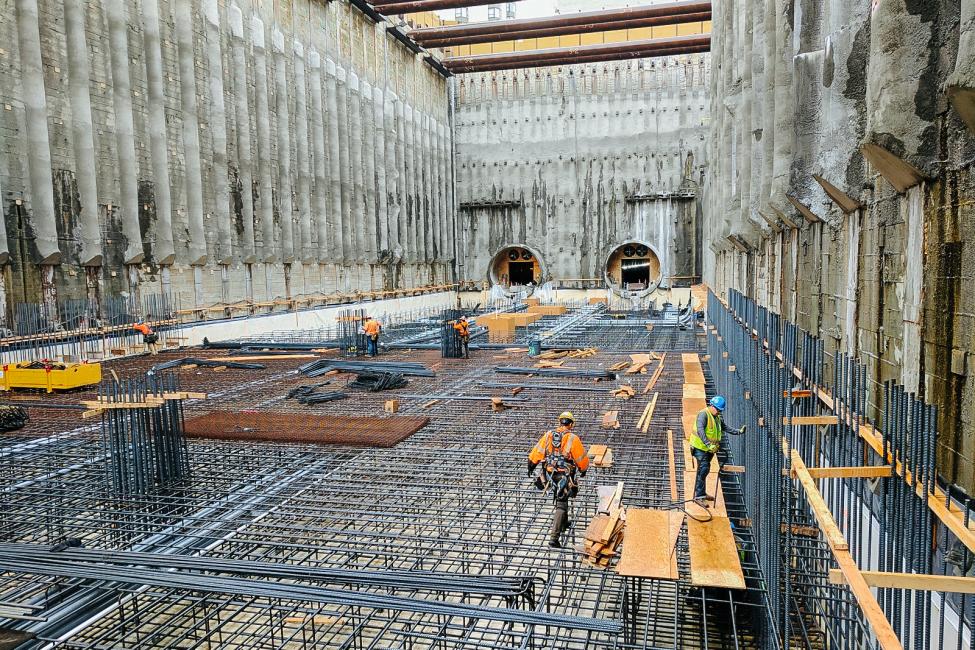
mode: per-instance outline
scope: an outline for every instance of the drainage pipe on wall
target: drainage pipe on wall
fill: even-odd
[[[351,249],[348,261],[364,262],[364,216],[363,153],[364,140],[362,130],[362,99],[359,76],[354,72],[348,71],[348,118],[350,162],[351,176],[350,217],[344,228],[349,231]]]
[[[376,199],[375,164],[376,134],[376,126],[374,122],[374,108],[373,87],[368,83],[363,81],[361,106],[362,120],[362,131],[363,139],[362,144],[363,188],[362,239],[363,245],[361,250],[364,261],[371,263],[376,262]]]
[[[243,231],[241,243],[243,263],[250,264],[256,261],[254,235],[253,186],[249,104],[247,88],[247,64],[244,38],[242,12],[236,4],[232,4],[227,8],[233,44],[232,49],[237,152],[237,169],[241,190],[241,213],[243,224]]]
[[[300,234],[300,255],[303,262],[311,263],[316,261],[311,239],[311,185],[308,144],[307,87],[303,44],[294,39],[293,43],[295,78],[294,84],[295,94],[295,140],[297,160],[298,182],[296,193]]]
[[[251,23],[255,77],[255,103],[258,152],[259,209],[262,238],[262,260],[269,264],[277,261],[273,219],[270,126],[266,53],[264,23],[255,15]]]
[[[375,145],[376,199],[376,207],[377,213],[375,217],[376,222],[374,228],[377,234],[376,246],[378,251],[389,249],[388,225],[389,213],[387,182],[387,144],[389,137],[385,115],[386,100],[384,91],[378,86],[373,89],[373,102],[374,120],[376,132]]]
[[[317,258],[320,263],[328,262],[331,258],[327,216],[328,212],[328,188],[326,146],[324,124],[321,58],[318,52],[313,49],[308,52],[308,63],[310,70],[312,141],[312,150],[314,162],[314,191],[315,229],[317,233]]]
[[[175,260],[175,249],[172,222],[172,204],[165,108],[166,100],[163,80],[159,15],[158,4],[155,0],[148,0],[142,4],[143,34],[143,43],[146,65],[148,100],[147,108],[148,112],[147,127],[150,143],[150,158],[153,182],[153,196],[155,207],[155,221],[153,229],[153,258],[161,265],[171,265]]]
[[[40,264],[59,264],[61,259],[59,250],[53,199],[53,183],[47,115],[46,97],[39,31],[38,6],[36,0],[16,0],[16,6],[24,105],[26,114],[28,148],[27,155],[32,207],[31,224]]]
[[[224,74],[222,61],[220,20],[217,0],[204,0],[202,8],[205,17],[210,101],[210,115],[209,126],[212,148],[212,175],[211,182],[214,187],[216,234],[216,254],[218,262],[223,265],[229,264],[232,258],[232,230],[230,210],[229,180],[227,166],[227,133],[226,110],[224,98]]]
[[[102,261],[101,236],[97,210],[98,205],[91,105],[89,86],[90,73],[88,60],[84,13],[80,0],[65,0],[64,5],[66,40],[68,58],[72,135],[75,158],[75,166],[80,208],[80,261],[83,266],[99,266]]]
[[[336,140],[338,141],[341,203],[340,219],[337,225],[337,234],[341,239],[342,262],[350,262],[354,256],[352,233],[352,223],[354,215],[352,207],[352,177],[350,168],[349,133],[351,131],[349,119],[349,96],[346,70],[340,66],[336,66],[336,101],[337,111],[332,121],[336,124]]]
[[[294,215],[292,199],[290,119],[288,96],[287,63],[284,51],[284,34],[275,28],[272,33],[272,45],[274,54],[277,137],[278,171],[278,204],[281,238],[281,258],[284,263],[291,263],[295,260],[294,224]]]
[[[333,61],[326,57],[325,65],[326,81],[326,92],[325,101],[328,118],[326,140],[328,151],[329,210],[326,215],[327,222],[329,261],[334,263],[342,260],[344,252],[341,232],[342,216],[342,192],[340,142],[338,119],[337,86],[337,70]]]
[[[205,231],[199,129],[199,107],[197,99],[196,72],[193,39],[193,3],[188,0],[178,0],[174,11],[182,111],[182,139],[184,151],[185,194],[189,240],[187,246],[190,264],[196,266],[205,264],[207,252]]]

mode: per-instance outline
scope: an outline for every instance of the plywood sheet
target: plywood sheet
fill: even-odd
[[[691,583],[696,586],[735,589],[745,589],[745,582],[737,547],[728,518],[715,516],[710,521],[700,522],[688,517],[688,539],[691,573]]]
[[[685,399],[694,398],[705,400],[706,396],[705,388],[703,384],[695,383],[685,383],[683,387],[683,396]]]
[[[630,508],[627,512],[627,518],[623,541],[623,549],[616,571],[623,576],[672,580],[677,580],[679,576],[677,567],[676,544],[684,519],[683,513],[675,510],[637,509]]]

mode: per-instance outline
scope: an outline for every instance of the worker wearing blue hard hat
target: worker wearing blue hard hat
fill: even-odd
[[[736,435],[745,433],[745,426],[737,430],[729,429],[723,421],[722,414],[726,407],[726,399],[722,396],[718,395],[711,398],[707,406],[697,415],[695,431],[690,438],[691,453],[697,463],[697,468],[694,492],[694,499],[698,504],[706,507],[706,502],[715,498],[706,494],[706,481],[710,471],[711,462],[720,445],[722,437],[725,432]]]

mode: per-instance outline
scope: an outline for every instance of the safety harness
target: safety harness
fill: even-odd
[[[563,447],[566,442],[571,442],[571,431],[562,431],[557,428],[549,432],[549,439],[550,449],[543,460],[543,472],[544,482],[543,489],[551,487],[553,493],[553,497],[557,500],[575,496],[578,490],[575,478],[575,461],[563,453]]]

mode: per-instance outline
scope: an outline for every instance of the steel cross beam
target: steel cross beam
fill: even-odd
[[[676,55],[710,51],[711,36],[707,34],[642,40],[619,43],[553,48],[512,53],[454,57],[444,59],[444,64],[452,73],[464,73],[540,66],[565,65],[590,62]]]

